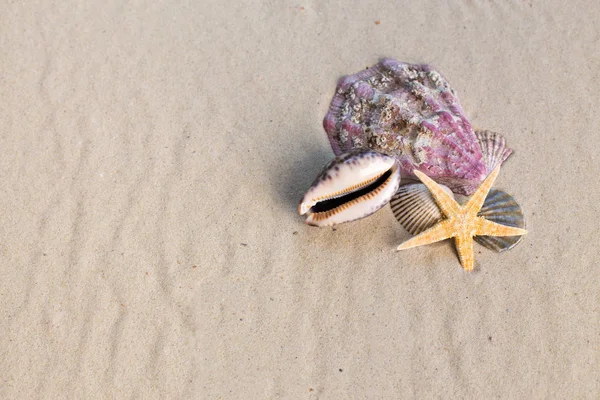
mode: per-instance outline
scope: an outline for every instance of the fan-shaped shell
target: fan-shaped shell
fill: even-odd
[[[413,235],[416,235],[428,229],[441,220],[444,216],[434,200],[430,192],[424,184],[416,183],[401,186],[392,198],[390,202],[393,213],[396,218],[405,229]],[[447,192],[453,196],[452,192],[446,186],[440,185]]]
[[[496,223],[513,227],[524,228],[526,227],[523,210],[512,196],[502,190],[496,189],[491,189],[478,215]],[[523,236],[506,236],[502,237],[482,236],[476,236],[475,240],[482,245],[489,249],[499,252],[510,250],[520,242]]]
[[[477,130],[475,133],[478,140],[486,167],[486,171],[488,174],[501,164],[512,154],[512,150],[506,146],[506,140],[501,134],[485,130]]]

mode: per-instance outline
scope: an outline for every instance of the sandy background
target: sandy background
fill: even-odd
[[[599,153],[600,145],[600,7],[597,2],[527,1],[390,2],[362,1],[237,2],[233,1],[41,2],[4,2],[0,7],[0,205],[0,397],[5,399],[52,398],[174,398],[197,399],[598,398],[600,391]],[[500,255],[476,245],[476,272],[464,273],[449,241],[400,253],[393,250],[409,236],[394,219],[389,207],[362,221],[326,229],[307,227],[296,211],[297,201],[332,154],[320,124],[339,77],[377,63],[385,56],[407,61],[432,63],[451,82],[474,126],[504,133],[515,153],[504,166],[496,185],[514,194],[526,211],[530,233],[519,247]]]

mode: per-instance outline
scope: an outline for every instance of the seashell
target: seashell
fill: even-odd
[[[391,59],[384,59],[376,65],[356,74],[343,77],[339,82],[323,124],[335,156],[356,148],[367,148],[397,158],[402,177],[415,179],[414,168],[425,173],[437,182],[445,185],[456,193],[470,195],[488,175],[479,140],[466,117],[455,92],[443,76],[429,65],[404,63]],[[496,162],[503,157],[492,152],[491,162]],[[484,144],[488,146],[488,139],[484,139]]]
[[[399,187],[401,177],[399,168],[395,158],[367,149],[355,149],[349,152],[339,156],[326,165],[324,169],[308,190],[299,205],[298,210],[301,215],[307,214],[306,223],[310,225],[321,226],[327,226],[351,221],[371,215],[388,203]]]
[[[476,130],[475,134],[478,140],[486,167],[486,173],[489,173],[494,170],[497,166],[502,164],[512,153],[512,150],[506,146],[506,140],[501,134],[485,130]]]
[[[361,154],[357,149],[362,149],[374,157],[390,157],[396,160],[395,167],[386,166],[380,171],[397,168],[402,179],[415,180],[414,170],[421,171],[454,193],[466,195],[472,194],[490,172],[507,159],[511,152],[502,135],[488,131],[474,131],[466,117],[455,92],[443,76],[429,65],[404,63],[393,59],[383,59],[372,68],[340,78],[323,125],[336,158],[315,182],[309,191],[323,190],[323,199],[315,200],[315,195],[308,192],[298,208],[301,214],[309,213],[307,223],[315,225],[328,225],[360,218],[371,214],[382,206],[381,201],[392,196],[375,196],[377,205],[374,210],[345,206],[344,212],[337,208],[342,200],[324,200],[339,190],[351,192],[362,185],[364,178],[357,167],[348,170],[343,179],[338,175],[333,176],[330,169]],[[395,196],[392,205],[397,218],[411,233],[431,224],[436,214],[426,199],[432,200],[427,190],[407,186]],[[407,210],[423,212],[420,216],[406,215]],[[331,187],[320,181],[328,174]],[[343,201],[352,202],[351,194],[344,194]]]
[[[395,217],[406,230],[414,236],[431,227],[444,218],[444,216],[427,188],[424,184],[410,184],[401,186],[390,202]],[[513,227],[525,228],[524,212],[512,196],[501,190],[492,188],[488,194],[480,211],[477,215],[497,223]],[[499,252],[505,251],[510,249],[520,242],[523,236],[475,236],[475,240],[486,248]],[[442,187],[448,192],[448,187]]]
[[[433,226],[444,217],[441,211],[434,200],[430,192],[424,184],[420,183],[401,185],[397,192],[392,198],[390,202],[392,211],[395,217],[406,230],[414,236]],[[448,194],[454,197],[452,192],[446,186],[440,185]]]
[[[512,196],[501,190],[497,189],[491,189],[478,215],[494,222],[512,227],[525,228],[525,220],[523,210]],[[476,236],[475,240],[482,245],[489,249],[499,252],[510,250],[522,240],[523,236],[504,236],[500,237],[486,236]]]

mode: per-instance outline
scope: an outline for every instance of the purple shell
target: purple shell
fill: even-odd
[[[478,140],[460,105],[457,95],[442,75],[428,65],[410,64],[399,62],[393,59],[384,59],[374,66],[358,73],[341,78],[323,123],[335,156],[355,148],[366,147],[397,158],[400,164],[403,177],[415,178],[412,171],[417,169],[450,188],[453,192],[470,195],[486,177],[486,166]]]

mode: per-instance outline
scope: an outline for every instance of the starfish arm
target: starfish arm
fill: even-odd
[[[397,247],[397,250],[404,250],[415,247],[428,244],[434,243],[443,240],[447,239],[453,236],[453,232],[450,224],[448,220],[444,220],[439,223],[416,236],[406,241]]]
[[[473,238],[469,236],[461,236],[463,235],[455,237],[455,244],[460,261],[463,268],[467,271],[472,271],[474,266]]]
[[[477,214],[481,208],[492,186],[498,175],[500,170],[500,166],[497,166],[487,177],[480,186],[477,190],[468,201],[464,207],[468,212],[472,213]]]
[[[447,217],[455,216],[459,211],[459,206],[457,202],[434,181],[425,174],[415,169],[413,172],[429,190],[431,193],[438,206]]]
[[[478,216],[477,223],[476,235],[481,236],[520,236],[526,234],[527,230],[523,229],[499,224]]]

